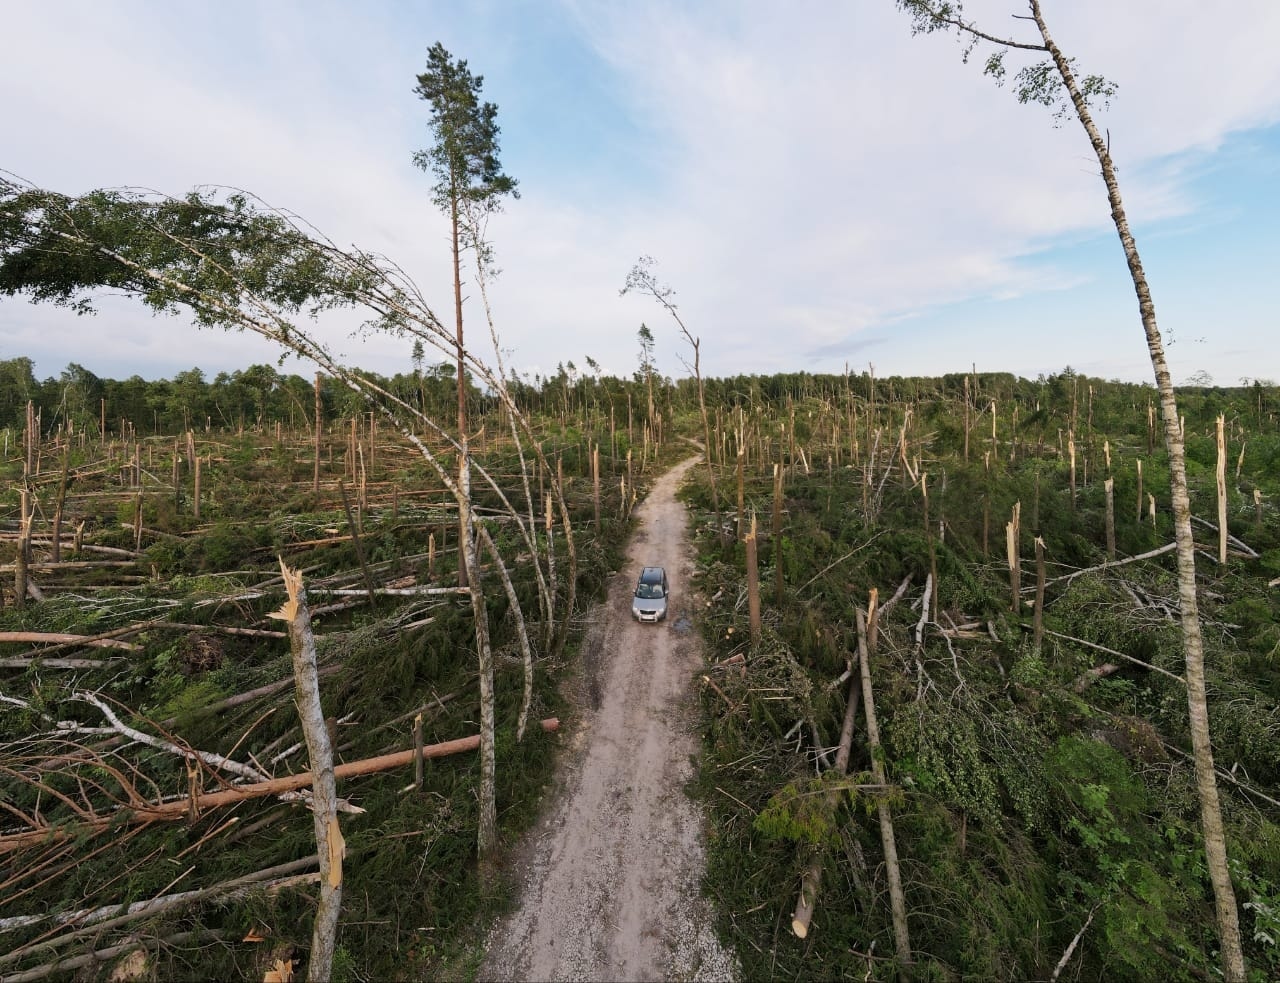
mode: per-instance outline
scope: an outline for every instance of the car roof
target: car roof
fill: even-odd
[[[652,566],[654,567],[644,567],[640,576],[641,582],[651,583],[660,582],[665,574],[663,567]]]

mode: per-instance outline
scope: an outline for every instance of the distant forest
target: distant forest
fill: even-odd
[[[208,378],[200,368],[191,368],[168,379],[147,380],[135,374],[124,380],[101,378],[83,366],[71,362],[58,376],[37,380],[30,357],[0,360],[0,428],[22,430],[28,401],[33,403],[43,431],[119,435],[123,427],[138,435],[171,434],[188,430],[242,430],[272,426],[310,426],[315,408],[315,380],[262,364]],[[946,404],[962,397],[966,372],[933,377],[875,377],[865,369],[859,374],[780,373],[769,376],[743,375],[705,380],[708,405],[721,407],[778,405],[833,397],[849,391],[887,401]],[[1128,411],[1155,398],[1154,385],[1087,378],[1070,368],[1031,381],[1006,373],[979,373],[984,391],[1006,405],[1023,407],[1022,426],[1043,423],[1047,408],[1078,400],[1081,417],[1090,412]],[[572,361],[558,365],[555,375],[514,378],[510,385],[517,402],[529,412],[568,416],[582,410],[614,414],[618,426],[626,424],[628,409],[639,419],[646,396],[644,378],[639,369],[629,380],[601,374],[591,358],[586,359],[590,371],[579,371]],[[1216,415],[1231,406],[1249,405],[1252,423],[1260,424],[1280,410],[1280,387],[1265,379],[1246,386],[1215,386],[1205,373],[1197,373],[1191,385],[1180,387],[1180,409],[1192,427],[1211,426]],[[389,376],[361,373],[398,398],[445,421],[456,411],[456,370],[451,362],[425,366],[416,358],[412,371]],[[334,379],[321,379],[321,405],[325,423],[346,419],[367,410],[363,397]],[[654,377],[655,397],[669,419],[694,407],[697,397],[695,380]],[[473,411],[483,416],[492,400],[473,384],[468,398]]]

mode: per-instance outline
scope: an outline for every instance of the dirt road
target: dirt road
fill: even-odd
[[[479,980],[724,980],[735,976],[736,963],[713,936],[711,910],[699,887],[705,865],[702,818],[683,788],[693,775],[692,757],[697,753],[692,685],[700,656],[688,590],[690,559],[685,510],[673,493],[697,457],[683,462],[658,480],[644,503],[637,508],[638,526],[629,549],[626,567],[616,575],[584,643],[582,723],[569,737],[549,805],[517,862],[523,886],[516,911],[494,927]],[[640,625],[630,617],[630,600],[635,577],[643,565],[664,565],[670,577],[671,605],[666,623]]]

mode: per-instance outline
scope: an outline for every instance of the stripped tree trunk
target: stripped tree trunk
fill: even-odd
[[[1007,564],[1010,573],[1011,595],[1011,609],[1014,614],[1019,614],[1021,607],[1021,574],[1019,544],[1020,534],[1020,502],[1016,502],[1013,508],[1011,519],[1006,525]]]
[[[485,598],[483,592],[476,546],[477,538],[474,529],[474,516],[470,507],[471,496],[469,454],[466,434],[460,434],[461,451],[460,482],[457,496],[460,511],[465,517],[465,523],[459,527],[466,532],[459,546],[459,555],[469,571],[467,582],[472,606],[479,675],[480,703],[480,761],[479,816],[477,838],[479,856],[484,860],[490,858],[497,844],[496,821],[496,793],[494,671]]]
[[[19,533],[16,546],[14,569],[15,608],[22,609],[25,605],[29,584],[30,541],[31,510],[29,493],[24,485],[20,495]]]
[[[61,537],[65,500],[69,476],[69,466],[70,444],[69,439],[63,449],[63,456],[61,473],[52,526],[51,560],[55,563],[61,562]]]
[[[1114,502],[1114,479],[1109,477],[1104,481],[1105,507],[1105,519],[1106,527],[1105,532],[1107,557],[1109,562],[1114,562],[1116,557],[1115,513]]]
[[[887,798],[877,797],[877,809],[885,860],[896,949],[905,977],[909,974],[912,958],[904,897],[891,812]],[[859,607],[856,611],[859,656],[864,708],[873,782],[882,786],[887,783],[875,710],[870,668],[866,618]]]
[[[1141,523],[1143,516],[1145,502],[1143,490],[1143,464],[1142,459],[1138,459],[1136,463],[1136,472],[1137,490],[1136,499],[1137,503],[1136,516],[1137,521]]]
[[[761,609],[757,557],[757,527],[756,518],[753,512],[749,529],[744,538],[750,633],[752,644],[759,645],[761,632]],[[738,461],[741,463],[741,454]]]
[[[308,751],[313,778],[312,805],[320,873],[320,892],[314,924],[308,971],[308,981],[328,981],[331,977],[341,902],[345,845],[339,825],[332,749],[320,699],[316,648],[300,572],[289,569],[281,559],[281,570],[289,600],[272,617],[285,621],[288,627],[294,672],[296,701]]]
[[[523,668],[523,689],[522,700],[516,735],[517,742],[522,742],[525,731],[532,699],[533,683],[533,655],[522,610],[519,603],[519,599],[505,564],[489,532],[484,526],[480,524],[477,528],[502,582],[509,604],[509,609],[516,622],[517,634],[521,648]]]
[[[1225,473],[1226,465],[1226,450],[1224,428],[1224,415],[1219,414],[1216,421],[1216,441],[1217,447],[1216,470],[1217,509],[1219,532],[1219,548],[1218,557],[1220,565],[1225,566],[1227,559],[1228,532],[1227,523],[1227,499]]]
[[[1195,575],[1195,552],[1185,461],[1185,445],[1179,421],[1175,393],[1151,294],[1121,198],[1118,181],[1107,143],[1094,123],[1070,63],[1051,38],[1041,12],[1039,0],[1030,0],[1031,13],[1100,163],[1113,219],[1131,274],[1158,389],[1170,468],[1171,498],[1177,548],[1178,580],[1191,735],[1207,865],[1214,893],[1223,971],[1227,981],[1245,980],[1247,973],[1240,936],[1237,906],[1229,870],[1224,829],[1214,769],[1204,672],[1204,649],[1199,617]]]
[[[821,883],[822,860],[820,856],[813,859],[802,877],[801,887],[791,925],[794,934],[801,939],[807,938]],[[848,761],[850,756],[853,732],[861,696],[860,681],[856,678],[851,680],[839,744],[833,768],[838,776],[847,773]],[[832,812],[837,806],[838,792],[832,791],[826,794],[826,808]]]
[[[782,531],[782,467],[781,463],[775,463],[773,467],[774,473],[774,487],[772,521],[773,559],[775,567],[775,604],[781,607],[784,600],[784,579],[781,535]]]
[[[315,417],[314,426],[313,495],[319,495],[319,481],[321,449],[322,415],[321,386],[321,373],[316,372],[314,387],[314,413]]]
[[[1043,615],[1045,588],[1045,544],[1042,537],[1038,536],[1034,540],[1035,550],[1036,572],[1036,590],[1033,619],[1034,631],[1034,645],[1037,651],[1041,648],[1043,636]]]
[[[742,431],[738,432],[737,463],[737,537],[743,541],[746,533],[745,516],[745,449],[742,442]]]

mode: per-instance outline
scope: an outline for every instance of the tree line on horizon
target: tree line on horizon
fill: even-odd
[[[124,380],[101,376],[73,361],[57,375],[38,379],[31,357],[0,358],[0,428],[22,429],[30,401],[45,433],[63,432],[119,435],[122,422],[135,434],[158,435],[197,430],[238,431],[271,426],[312,427],[316,380],[263,363],[210,376],[197,366],[166,377],[147,379],[135,373]],[[964,398],[965,378],[975,379],[998,401],[1024,407],[1027,426],[1084,389],[1087,398],[1131,407],[1148,402],[1154,391],[1151,383],[1092,378],[1066,366],[1063,370],[1031,379],[1004,372],[875,377],[868,371],[838,374],[781,371],[770,375],[742,374],[704,379],[708,399],[714,407],[755,409],[851,394],[872,400],[946,403]],[[589,355],[581,372],[572,360],[558,364],[553,375],[514,376],[508,385],[518,403],[532,413],[565,414],[581,410],[612,411],[618,424],[625,425],[629,399],[633,419],[644,416],[645,378],[642,365],[628,378],[603,374]],[[455,367],[448,361],[426,366],[416,350],[409,371],[390,375],[362,372],[376,384],[430,414],[441,415],[456,401]],[[1191,421],[1206,424],[1233,398],[1247,393],[1253,422],[1260,422],[1280,408],[1276,385],[1265,378],[1223,387],[1202,374],[1195,384],[1180,387]],[[321,378],[322,422],[345,420],[366,410],[364,402],[346,386]],[[660,405],[670,414],[692,408],[696,397],[694,380],[654,375]],[[467,373],[467,403],[481,418],[499,402]]]

